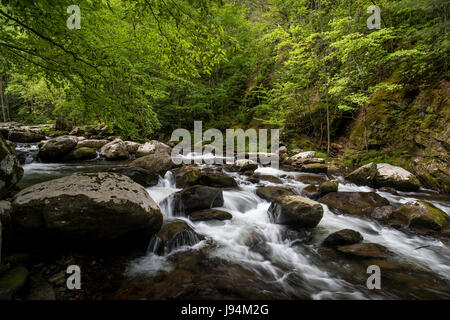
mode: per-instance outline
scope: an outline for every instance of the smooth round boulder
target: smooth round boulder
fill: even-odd
[[[71,241],[77,243],[128,239],[147,237],[159,231],[162,223],[163,217],[159,208],[143,187],[124,175],[100,172],[102,173],[83,173],[52,180],[34,185],[23,190],[16,195],[13,200],[11,218],[16,232],[33,239],[57,239]]]
[[[170,153],[168,153],[163,151],[159,151],[152,154],[138,158],[130,163],[130,167],[137,167],[145,169],[153,173],[164,175],[167,171],[172,169],[176,167],[176,166],[172,160]]]
[[[54,138],[47,141],[40,147],[38,154],[39,158],[45,161],[57,161],[74,149],[76,148],[78,141],[76,137],[72,136],[61,136]]]
[[[173,199],[176,207],[178,211],[186,213],[190,213],[196,211],[213,208],[214,207],[219,207],[223,206],[224,202],[223,193],[222,189],[207,186],[195,185],[186,188],[178,192],[173,195]]]
[[[326,195],[320,199],[320,202],[325,203],[329,207],[331,211],[338,214],[343,213],[360,216],[370,216],[374,210],[378,207],[389,205],[389,201],[376,193],[372,192],[331,192]]]
[[[12,187],[18,182],[19,182],[23,175],[23,169],[21,166],[17,157],[13,151],[0,134],[0,195],[7,191]]]
[[[19,127],[15,127],[10,130],[8,134],[8,140],[15,142],[29,143],[30,142],[38,142],[44,139],[45,139],[45,134],[43,130],[34,128],[30,128],[26,126],[23,126]]]
[[[260,197],[270,202],[281,196],[294,195],[296,195],[295,192],[287,188],[272,186],[265,186],[261,187],[257,187],[256,194]]]
[[[320,203],[310,200],[300,196],[281,196],[274,200],[268,210],[269,216],[272,222],[280,224],[293,226],[303,228],[314,228],[319,223],[323,216],[323,209]]]
[[[358,185],[363,185],[372,186],[375,178],[377,174],[377,166],[375,163],[371,162],[371,163],[364,165],[350,173],[346,178],[347,179],[352,182]]]
[[[238,185],[234,178],[225,174],[226,173],[216,172],[202,172],[199,176],[195,182],[196,184],[214,187],[223,188],[234,188],[238,186]]]
[[[307,164],[301,165],[300,170],[301,172],[314,173],[327,173],[328,168],[326,164],[318,163],[310,163],[312,164]]]
[[[358,232],[350,229],[344,229],[339,231],[338,231],[331,234],[324,240],[323,245],[326,247],[334,247],[353,244],[360,243],[363,239],[362,235]]]
[[[417,177],[410,172],[400,167],[391,165],[386,163],[377,164],[377,174],[375,178],[377,186],[384,187],[391,187],[401,191],[417,191],[421,185]]]
[[[170,153],[171,149],[168,145],[165,144],[156,140],[153,140],[140,145],[136,151],[136,157],[141,157],[149,155],[153,153],[163,151],[169,153]]]
[[[233,166],[232,165],[232,170],[235,171],[239,172],[252,171],[256,170],[258,167],[258,163],[250,159],[239,159],[241,160],[236,160]]]

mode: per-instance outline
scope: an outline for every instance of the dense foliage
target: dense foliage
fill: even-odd
[[[81,29],[70,30],[66,25],[72,0],[51,1],[43,0],[0,0],[0,70],[12,119],[32,123],[47,122],[61,116],[77,124],[106,123],[127,137],[140,138],[166,134],[179,127],[191,128],[194,120],[203,120],[207,127],[225,128],[235,126],[266,126],[283,127],[286,134],[306,133],[324,141],[338,131],[344,122],[365,109],[375,91],[411,87],[424,88],[441,79],[448,79],[448,59],[450,48],[448,33],[448,0],[242,0],[238,1],[200,0],[78,0],[81,11]],[[366,22],[371,14],[366,9],[375,4],[381,8],[381,29],[368,29]],[[307,113],[315,116],[306,122],[301,119]]]

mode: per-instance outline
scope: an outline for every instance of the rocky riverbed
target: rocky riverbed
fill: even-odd
[[[253,299],[450,299],[450,216],[450,196],[423,188],[418,177],[404,169],[386,164],[369,164],[347,174],[333,167],[314,152],[295,152],[280,148],[282,163],[279,170],[249,161],[239,161],[229,165],[175,165],[170,156],[170,146],[158,141],[139,143],[108,136],[106,131],[76,130],[69,135],[43,136],[40,128],[2,125],[2,135],[15,141],[0,138],[2,195],[0,209],[3,233],[0,273],[0,298],[5,299]],[[82,284],[80,291],[66,288],[66,270],[69,265],[81,266]],[[381,290],[369,290],[366,285],[367,267],[375,264],[381,268]],[[189,154],[190,159],[214,156]]]

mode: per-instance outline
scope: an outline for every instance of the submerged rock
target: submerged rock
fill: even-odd
[[[362,235],[358,232],[350,229],[345,229],[338,231],[331,234],[324,240],[323,245],[327,247],[335,247],[339,246],[355,244],[361,242],[363,239]]]
[[[319,223],[323,216],[323,208],[319,203],[299,196],[280,196],[274,200],[269,208],[268,212],[271,219],[275,223],[294,226],[304,228],[313,228]]]
[[[127,177],[119,174],[109,173],[91,173],[89,174],[77,174],[37,184],[23,190],[16,195],[13,200],[11,216],[15,231],[36,240],[49,239],[75,240],[80,243],[87,242],[146,237],[160,230],[163,218],[159,208],[144,188]]]
[[[353,215],[362,216],[370,216],[374,210],[378,207],[389,205],[389,201],[376,193],[372,192],[331,192],[326,195],[320,199],[321,202],[327,204],[331,211],[335,213],[345,213]]]
[[[360,258],[371,258],[384,259],[388,257],[390,253],[388,249],[381,245],[374,243],[358,243],[356,244],[341,246],[337,248],[338,251],[347,255],[351,257]]]
[[[293,191],[287,188],[271,186],[265,186],[263,187],[258,187],[256,191],[256,194],[260,197],[270,202],[276,199],[277,197],[291,195],[297,195]]]
[[[201,241],[203,237],[197,234],[186,222],[182,220],[176,219],[177,220],[166,221],[162,226],[159,232],[152,237],[149,244],[148,251],[160,255],[164,255],[169,253],[184,246],[192,246],[196,244]]]
[[[0,195],[1,195],[12,187],[19,182],[23,175],[23,169],[20,164],[19,161],[13,151],[6,143],[4,139],[0,135]]]
[[[189,215],[189,219],[193,221],[199,221],[218,220],[228,220],[232,219],[232,215],[228,212],[222,210],[212,209],[208,209],[204,210],[193,212]]]

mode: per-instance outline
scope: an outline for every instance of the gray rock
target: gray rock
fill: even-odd
[[[0,195],[2,195],[17,183],[19,182],[23,175],[23,169],[20,164],[19,161],[13,151],[6,143],[4,139],[0,135]]]
[[[93,173],[89,174],[77,174],[37,184],[23,190],[16,195],[13,200],[13,210],[11,217],[16,230],[29,237],[48,238],[55,238],[65,240],[76,240],[81,242],[113,240],[148,236],[158,231],[161,226],[163,218],[159,208],[143,187],[123,175],[111,173]]]
[[[298,196],[281,196],[274,200],[268,210],[269,216],[274,223],[294,226],[304,228],[313,228],[319,223],[323,216],[323,209],[320,203]]]

